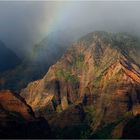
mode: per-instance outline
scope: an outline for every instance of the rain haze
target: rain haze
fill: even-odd
[[[22,1],[8,2],[0,1],[0,38],[6,45],[8,47],[14,50],[17,54],[21,55],[25,54],[28,50],[38,43],[47,36],[53,32],[57,32],[61,31],[65,33],[73,35],[77,38],[81,37],[87,33],[92,32],[98,30],[102,30],[112,32],[127,32],[139,35],[140,33],[140,2],[129,2],[125,1],[125,2],[102,1],[97,2],[93,1],[89,2],[83,1],[84,2],[78,1],[66,1],[68,2],[63,1],[59,2],[55,1],[52,2],[48,1],[41,2],[37,1]]]

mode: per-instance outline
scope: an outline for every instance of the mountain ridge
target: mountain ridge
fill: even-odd
[[[73,39],[72,38],[74,37],[69,37],[69,33],[65,34],[62,32],[57,31],[57,32],[52,33],[50,34],[32,48],[28,53],[23,60],[21,64],[16,67],[1,74],[0,75],[0,81],[2,81],[0,84],[0,88],[3,89],[9,89],[15,92],[19,93],[21,89],[26,87],[28,83],[35,80],[40,79],[44,76],[50,66],[56,62],[65,51],[66,49],[71,43]]]
[[[80,51],[87,54],[84,55],[86,55],[85,57],[89,57],[89,58],[87,58],[87,62],[84,63],[89,63],[89,62],[90,57],[89,56],[94,57],[93,58],[93,60],[91,60],[91,63],[94,65],[99,65],[97,64],[96,63],[96,58],[97,60],[100,59],[96,57],[96,54],[97,52],[101,54],[102,53],[101,49],[99,50],[97,50],[101,47],[94,46],[99,44],[93,44],[93,47],[90,47],[89,51],[88,48],[83,47],[83,45],[80,41],[80,48],[78,48],[79,42],[78,45],[77,43],[75,48],[70,48],[55,65],[51,66],[48,72],[48,76],[49,75],[49,71],[53,70],[56,71],[57,67],[59,70],[59,67],[63,67],[64,70],[68,65],[66,64],[71,63],[70,61],[73,61],[69,59],[73,58],[71,59],[75,58],[76,59],[83,59],[82,56],[83,58],[82,53],[80,57]],[[134,76],[135,71],[137,75],[140,75],[136,71],[129,63],[125,61],[126,57],[125,57],[121,54],[121,56],[118,55],[120,55],[120,51],[119,53],[118,50],[114,50],[114,48],[111,48],[113,50],[109,50],[110,48],[108,47],[104,48],[103,47],[105,53],[102,55],[99,56],[101,57],[105,57],[103,58],[107,57],[107,58],[111,56],[108,56],[105,55],[106,51],[110,52],[109,53],[109,55],[112,53],[112,54],[111,59],[108,59],[112,65],[113,62],[117,60],[117,61],[121,59],[120,63],[119,63],[121,67],[125,70],[126,70],[125,68],[126,66],[127,68],[127,69],[132,67],[133,73]],[[72,75],[68,75],[68,77],[65,77],[71,80],[75,80],[77,79],[73,79]],[[101,74],[103,70],[100,68],[103,66],[100,66],[99,74],[97,72],[96,75],[97,73],[100,77],[100,73]],[[72,57],[75,55],[75,51],[78,56],[79,58]],[[135,80],[139,81],[139,77],[135,78]],[[60,74],[60,75],[62,74],[63,75],[60,70],[60,73],[58,71],[58,75]],[[52,71],[51,74],[52,72],[52,77],[50,79],[54,79],[52,78],[54,75]],[[47,75],[42,79],[47,79]],[[77,68],[74,67],[75,68],[71,68],[74,69],[76,72]],[[100,65],[102,65],[104,63],[100,62]],[[134,66],[138,68],[134,63],[133,66]],[[78,64],[79,66],[77,67],[80,67],[80,63]],[[69,56],[69,54],[71,55],[72,53],[72,56]],[[106,63],[108,65],[109,65],[107,61]],[[91,53],[93,52],[93,56],[92,55]],[[115,58],[114,61],[112,58]],[[93,70],[96,72],[96,69]],[[75,77],[77,76],[75,75],[74,75]],[[128,76],[133,76],[131,75],[130,75]],[[69,53],[68,55],[66,54]],[[80,60],[82,61],[84,60]],[[73,63],[75,61],[72,62]],[[99,64],[99,61],[98,62]],[[125,67],[124,66],[125,64]],[[128,70],[127,71],[128,73]]]
[[[72,106],[76,106],[81,104],[84,111],[85,116],[91,115],[90,122],[90,126],[94,133],[100,128],[107,124],[112,123],[117,120],[120,116],[124,116],[130,112],[135,116],[140,114],[139,106],[140,100],[140,65],[140,54],[139,56],[140,48],[140,42],[135,38],[128,35],[119,33],[117,34],[112,34],[105,32],[95,32],[89,34],[76,42],[75,42],[55,64],[51,66],[45,76],[40,80],[33,82],[29,83],[27,87],[22,90],[20,94],[34,110],[36,116],[45,116],[50,122],[51,115],[55,114],[60,114],[60,116]],[[57,116],[55,119],[57,122]]]

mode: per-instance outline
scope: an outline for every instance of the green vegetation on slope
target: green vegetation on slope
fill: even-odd
[[[59,69],[58,71],[57,69],[56,76],[59,78],[64,78],[64,80],[68,81],[66,82],[77,83],[78,82],[78,78],[70,72],[69,71],[65,71],[64,69],[64,71]]]

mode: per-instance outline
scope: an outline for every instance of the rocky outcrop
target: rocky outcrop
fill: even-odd
[[[139,110],[140,96],[140,68],[139,66],[140,62],[140,58],[139,51],[140,53],[139,41],[135,38],[129,35],[123,34],[114,34],[103,32],[95,32],[89,34],[78,41],[69,49],[55,65],[51,66],[46,75],[40,80],[30,83],[26,88],[22,90],[21,95],[33,109],[36,115],[46,116],[48,114],[56,112],[60,112],[68,109],[72,105],[77,105],[81,103],[85,106],[92,106],[92,116],[91,125],[93,130],[97,129],[103,125],[115,121],[119,117],[125,115],[129,111],[135,114],[140,114]]]
[[[4,90],[0,92],[0,106],[5,110],[10,112],[14,112],[19,114],[25,118],[26,120],[30,120],[34,119],[34,114],[31,108],[29,108],[31,107],[27,105],[23,98],[22,98],[18,95],[16,95],[12,93],[8,90]]]
[[[50,129],[48,124],[46,120],[42,118],[35,118],[34,114],[30,106],[26,104],[26,103],[23,99],[23,98],[18,95],[12,93],[8,90],[4,91],[4,90],[0,92],[0,138],[50,138],[51,134],[50,133]]]

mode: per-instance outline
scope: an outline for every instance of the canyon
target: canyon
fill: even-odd
[[[26,86],[21,86],[17,94],[8,90],[2,90],[0,94],[0,105],[2,112],[0,117],[7,125],[3,125],[2,120],[0,123],[2,130],[9,130],[12,126],[14,133],[15,129],[20,128],[19,133],[14,135],[10,134],[12,137],[23,137],[20,130],[27,127],[30,135],[25,131],[26,137],[27,138],[80,138],[140,138],[139,134],[134,134],[140,130],[139,124],[140,116],[140,40],[135,36],[125,33],[112,33],[101,31],[97,31],[88,34],[82,37],[74,43],[66,49],[59,47],[63,54],[57,55],[54,62],[47,63],[47,59],[45,63],[42,62],[45,68],[39,78],[32,79],[26,81]],[[9,71],[7,73],[8,80],[10,81],[10,74],[16,77],[14,73],[20,73],[21,68],[24,68],[26,72],[22,75],[24,79],[28,79],[28,75],[35,77],[38,71],[41,67],[37,65],[39,69],[28,67],[22,65],[19,70]],[[42,51],[44,52],[43,58],[38,62],[41,63],[41,60],[45,60],[45,52],[48,53],[47,50],[41,50],[41,48],[35,48],[40,51],[36,51],[35,60],[40,57],[39,52]],[[22,118],[24,120],[21,127],[20,121],[16,122],[18,128],[14,128],[13,124],[9,124],[9,120],[17,120]],[[12,83],[14,86],[19,88],[18,81]],[[19,74],[20,82],[23,82]],[[32,131],[33,125],[36,129]],[[69,46],[67,43],[63,46]],[[58,45],[56,43],[52,46]],[[50,54],[56,54],[55,52]],[[36,135],[32,134],[36,133]]]

